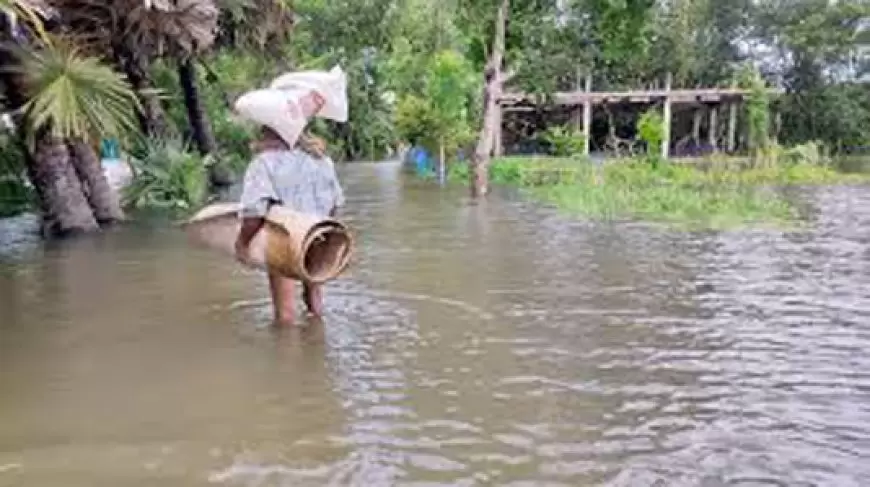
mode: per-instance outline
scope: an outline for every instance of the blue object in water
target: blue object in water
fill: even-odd
[[[431,161],[429,156],[425,149],[419,146],[416,146],[411,149],[411,159],[414,163],[418,175],[423,175],[430,171]]]
[[[105,160],[116,160],[120,159],[120,151],[118,141],[114,137],[109,139],[102,139],[101,144],[101,158]]]

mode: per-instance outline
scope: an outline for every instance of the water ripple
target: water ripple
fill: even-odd
[[[350,201],[348,217],[360,228],[360,252],[350,276],[328,286],[329,310],[324,328],[276,334],[261,326],[270,316],[263,277],[256,274],[236,274],[168,237],[137,234],[98,253],[71,250],[43,260],[9,260],[1,281],[4,316],[0,356],[0,480],[22,485],[150,485],[163,479],[174,485],[285,486],[310,485],[503,485],[507,486],[804,485],[862,486],[870,484],[870,317],[870,195],[862,187],[808,190],[800,195],[813,210],[806,228],[787,232],[764,230],[681,233],[634,223],[595,223],[572,220],[507,193],[470,205],[462,188],[441,190],[397,174],[392,165],[342,168]],[[105,299],[126,302],[123,311],[102,306]]]

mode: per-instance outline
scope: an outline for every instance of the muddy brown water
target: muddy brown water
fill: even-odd
[[[96,239],[44,246],[19,231],[26,219],[2,222],[0,266],[0,486],[123,486],[492,485],[522,486],[785,485],[870,486],[870,192],[865,188],[828,189],[802,193],[811,211],[807,228],[787,232],[760,230],[720,233],[679,233],[633,224],[593,224],[569,219],[509,195],[496,195],[482,205],[469,205],[462,188],[442,190],[402,175],[395,164],[362,164],[342,168],[353,224],[359,231],[359,260],[348,277],[329,286],[326,325],[276,332],[270,329],[264,277],[189,246],[178,230],[144,222]]]

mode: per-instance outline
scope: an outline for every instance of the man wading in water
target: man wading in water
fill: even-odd
[[[272,128],[261,126],[258,139],[251,143],[255,156],[246,170],[240,202],[242,223],[235,245],[236,257],[243,262],[249,262],[249,248],[251,241],[264,224],[269,207],[274,204],[280,204],[299,212],[310,214],[320,218],[334,217],[337,209],[344,204],[344,195],[336,174],[333,162],[325,153],[325,143],[320,139],[307,134],[301,136],[295,147],[290,147]],[[269,271],[268,275],[276,325],[292,325],[295,320],[294,292],[295,284],[294,280]],[[322,316],[323,298],[321,285],[303,283],[303,299],[309,314],[317,319]],[[318,94],[313,92],[299,102],[305,118],[309,119],[323,107],[324,99]]]

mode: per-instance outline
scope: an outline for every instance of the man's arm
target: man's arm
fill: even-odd
[[[249,262],[249,249],[251,241],[264,225],[265,219],[261,217],[244,217],[235,243],[235,250],[237,259],[245,263]]]
[[[238,236],[238,242],[247,247],[265,223],[265,219],[261,217],[247,217],[242,218],[242,222]]]
[[[240,198],[240,212],[241,226],[235,244],[236,257],[243,262],[247,262],[249,252],[248,248],[254,237],[264,224],[270,201],[276,199],[271,181],[264,161],[257,157],[247,168],[244,180],[242,194]]]

